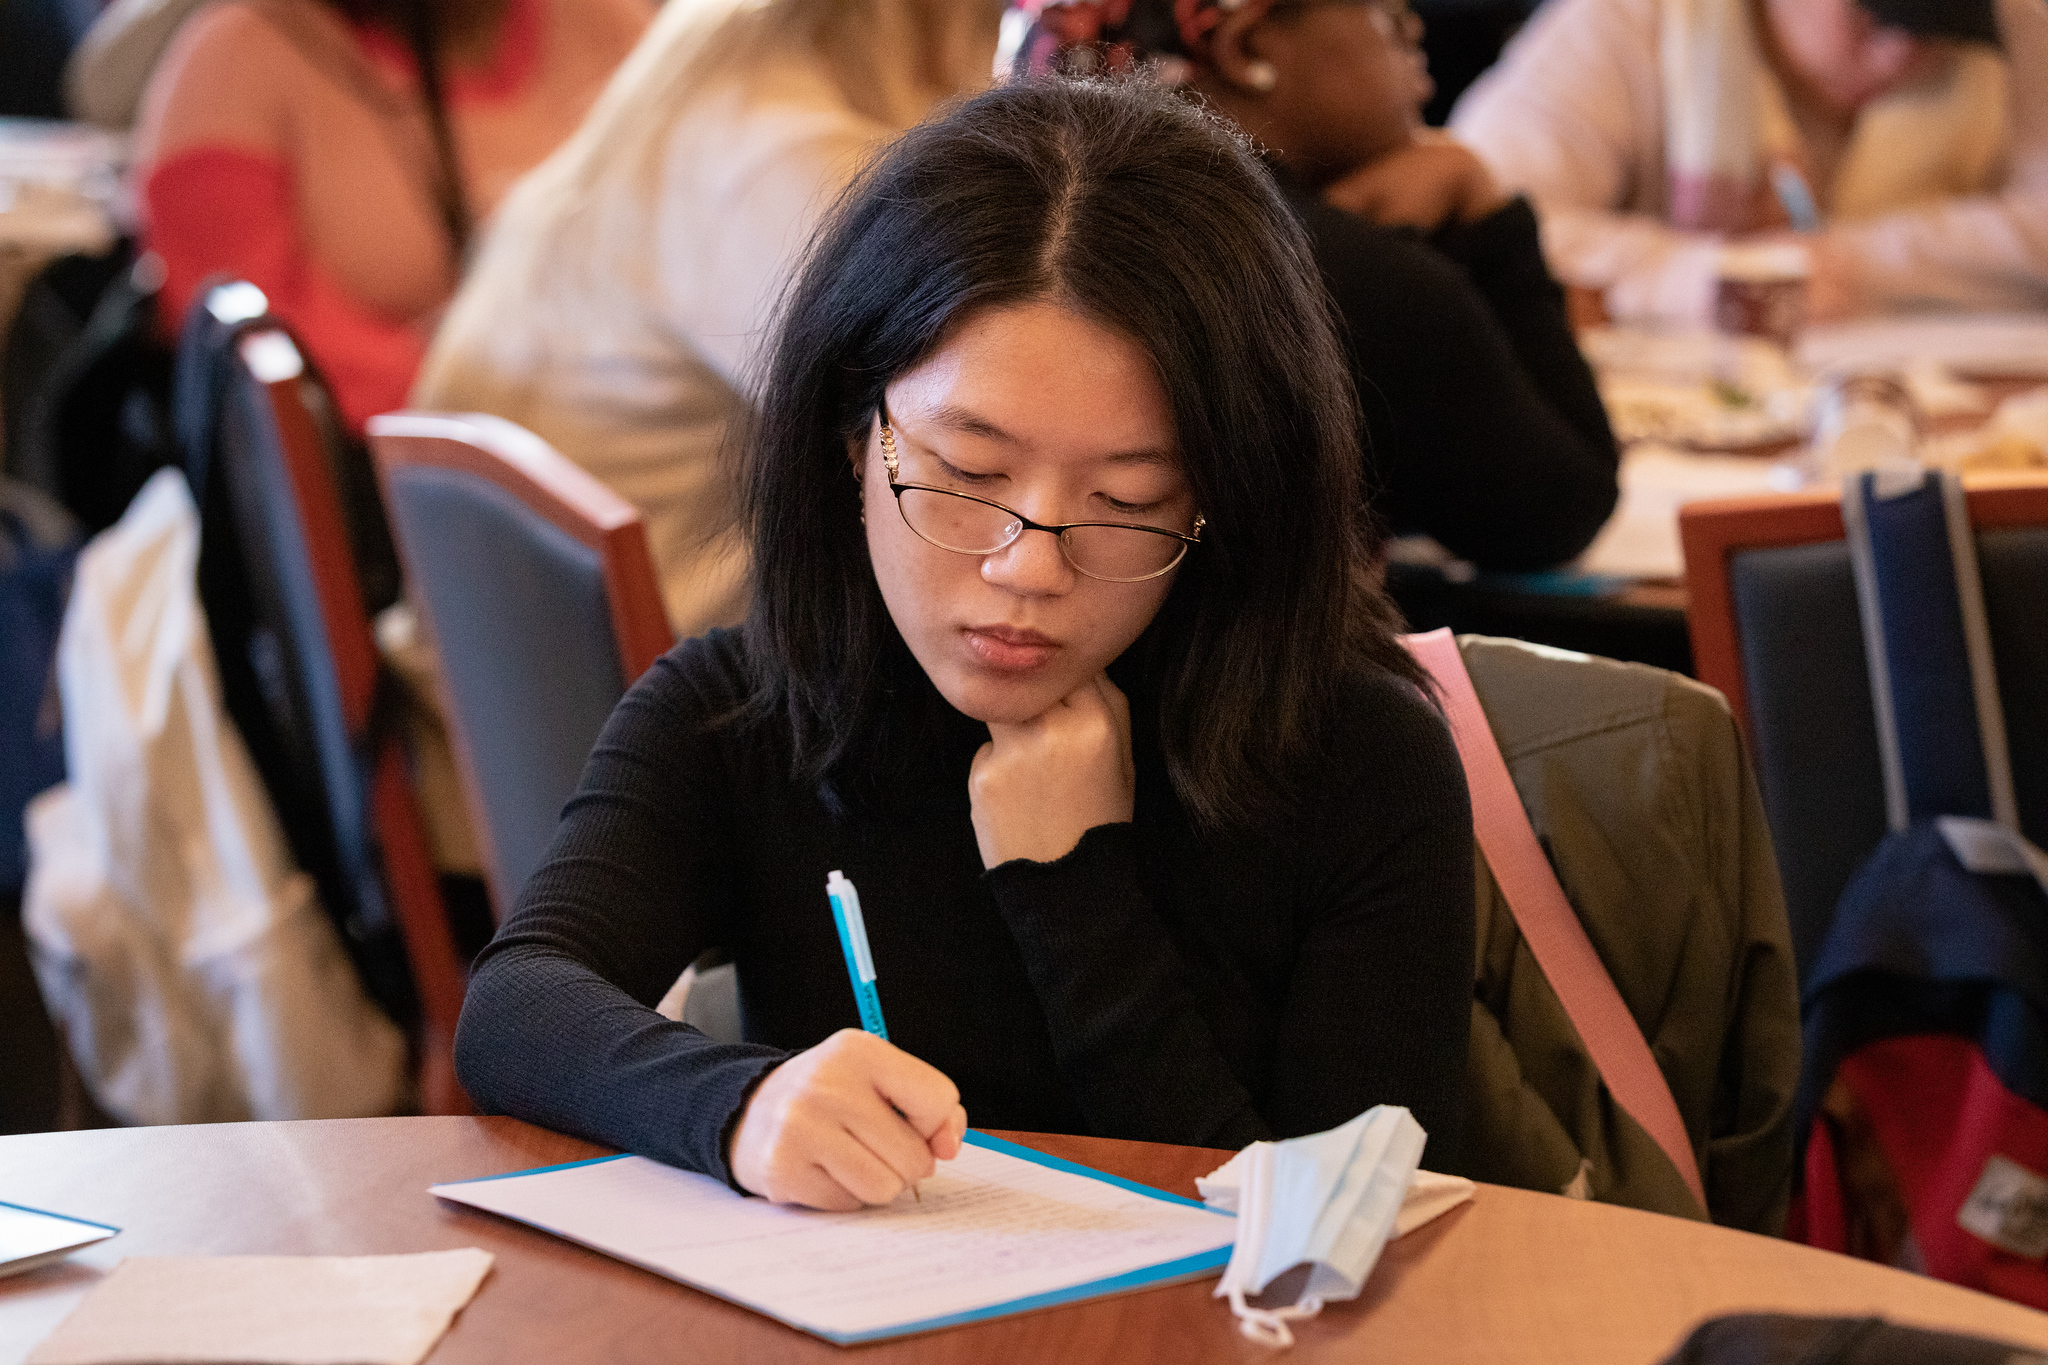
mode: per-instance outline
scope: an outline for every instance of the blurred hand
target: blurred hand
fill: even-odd
[[[991,740],[976,753],[969,775],[972,820],[985,868],[1018,858],[1047,863],[1070,853],[1087,829],[1132,820],[1135,792],[1128,700],[1107,676],[1099,673],[1039,716],[1018,724],[990,723]]]
[[[1323,192],[1324,201],[1382,225],[1432,231],[1448,222],[1474,222],[1501,208],[1508,197],[1485,166],[1472,151],[1439,131],[1419,129],[1412,140],[1332,183]]]
[[[967,1121],[955,1086],[942,1072],[879,1037],[847,1028],[774,1068],[755,1090],[730,1141],[729,1164],[740,1187],[779,1203],[797,1203],[824,1210],[845,1211],[891,1202],[904,1188],[935,1173],[935,1162],[958,1156]]]

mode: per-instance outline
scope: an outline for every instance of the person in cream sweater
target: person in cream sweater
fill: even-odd
[[[1729,237],[1806,229],[1814,260],[1809,313],[1822,317],[1892,309],[2007,309],[2048,307],[2048,4],[2041,0],[1551,0],[1456,107],[1451,126],[1507,183],[1528,193],[1542,211],[1551,268],[1567,283],[1601,291],[1612,316],[1703,321],[1712,307],[1718,244]]]
[[[670,0],[575,137],[512,192],[432,344],[411,398],[415,408],[488,412],[528,427],[636,506],[644,518],[669,618],[679,638],[738,621],[747,601],[747,548],[730,526],[732,505],[719,455],[729,429],[750,411],[749,363],[813,226],[868,158],[944,98],[989,81],[1001,0]]]

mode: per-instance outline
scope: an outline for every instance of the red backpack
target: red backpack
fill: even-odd
[[[1796,1111],[1804,1146],[1788,1234],[1809,1244],[1897,1264],[2048,1310],[2048,957],[2048,859],[2021,835],[1993,656],[1963,493],[1953,475],[1855,475],[1844,488],[1843,506],[1864,628],[1891,832],[1849,883],[1808,976],[1802,1004],[1806,1059]]]

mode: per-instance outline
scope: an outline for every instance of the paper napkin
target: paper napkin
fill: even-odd
[[[304,1256],[132,1257],[122,1261],[29,1357],[27,1365],[418,1365],[476,1291],[494,1258],[479,1248],[404,1255],[337,1257]]]
[[[1443,1214],[1474,1198],[1475,1184],[1469,1179],[1419,1169],[1407,1191],[1394,1225],[1393,1234],[1396,1239],[1432,1221]]]

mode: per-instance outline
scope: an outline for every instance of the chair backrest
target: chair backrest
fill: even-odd
[[[1845,885],[1887,832],[1884,787],[1856,589],[1837,494],[1831,492],[1697,503],[1680,512],[1696,676],[1723,692],[1750,739],[1784,884],[1797,959],[1803,976],[1821,942]],[[2048,842],[2048,482],[2016,482],[1972,488],[1968,493],[2023,831],[2037,843]]]
[[[378,657],[321,426],[326,399],[292,339],[244,285],[230,285],[202,299],[181,345],[179,405],[188,472],[199,490],[203,517],[202,596],[214,632],[229,711],[250,741],[302,864],[313,875],[372,994],[402,1022],[418,1025],[423,1103],[431,1112],[465,1112],[469,1105],[453,1075],[451,1043],[466,984],[395,728],[381,723]]]
[[[673,643],[639,515],[628,503],[521,426],[487,415],[396,413],[371,419],[369,436],[417,610],[435,646],[449,725],[496,909],[502,917],[542,858],[602,726],[626,689]]]

